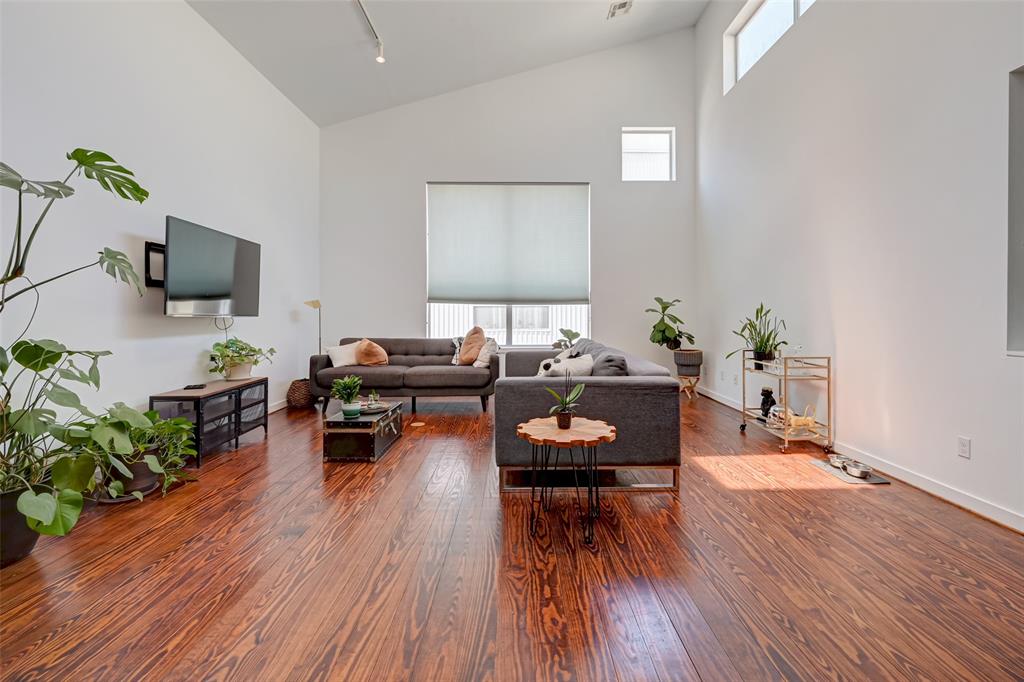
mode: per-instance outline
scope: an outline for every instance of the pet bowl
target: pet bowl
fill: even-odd
[[[844,463],[852,461],[850,457],[840,454],[830,453],[828,456],[831,466],[838,468],[843,468]]]
[[[871,475],[873,468],[867,465],[852,460],[844,463],[843,467],[847,474],[859,478],[866,478]]]

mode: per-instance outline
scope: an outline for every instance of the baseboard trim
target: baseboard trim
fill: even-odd
[[[287,399],[282,399],[268,404],[268,413],[273,413],[287,407]]]
[[[836,441],[834,445],[836,452],[850,456],[871,466],[890,476],[985,519],[1024,534],[1024,515],[1005,508],[1001,506],[896,464],[884,458],[874,455],[848,443]],[[699,385],[698,392],[711,399],[740,412],[741,406],[739,401]]]

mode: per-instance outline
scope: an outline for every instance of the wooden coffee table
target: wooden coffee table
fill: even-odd
[[[612,442],[616,439],[616,428],[602,421],[583,418],[573,418],[571,429],[559,429],[554,417],[533,419],[517,426],[517,436],[529,442],[532,446],[531,469],[531,501],[530,520],[531,536],[536,533],[537,514],[535,504],[539,503],[541,510],[549,510],[554,488],[542,476],[539,499],[536,494],[537,486],[537,474],[557,469],[562,450],[567,452],[573,473],[577,501],[582,513],[582,504],[574,450],[579,447],[581,463],[586,475],[587,507],[583,517],[584,543],[592,544],[594,540],[594,522],[600,513],[600,505],[597,463],[597,445]],[[554,463],[550,460],[554,452]]]

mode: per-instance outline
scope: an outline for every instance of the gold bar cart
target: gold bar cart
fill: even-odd
[[[811,441],[821,446],[826,453],[831,452],[834,446],[832,373],[831,356],[781,356],[771,360],[754,360],[753,351],[748,349],[743,351],[742,394],[742,419],[740,430],[745,431],[749,422],[783,440],[780,450],[786,452],[791,441]],[[815,418],[813,427],[792,427],[787,419],[783,426],[772,426],[765,422],[759,406],[747,406],[747,375],[765,377],[777,380],[778,392],[777,403],[786,415],[787,407],[799,415],[789,404],[790,382],[821,382],[825,383],[827,408],[824,420]]]

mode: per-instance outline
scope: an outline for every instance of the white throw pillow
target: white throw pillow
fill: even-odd
[[[554,362],[564,360],[570,357],[571,352],[571,348],[562,351],[553,358],[542,361],[539,366],[537,376],[548,376],[548,370]]]
[[[455,347],[454,354],[451,363],[453,365],[459,365],[459,360],[461,347],[465,337],[460,336],[458,337],[453,337],[452,341]]]
[[[327,347],[327,353],[330,358],[333,367],[348,366],[353,366],[358,364],[356,351],[360,342],[356,342],[341,346]]]
[[[498,346],[496,340],[492,338],[487,338],[484,345],[481,349],[476,361],[474,361],[473,366],[479,368],[489,368],[493,356],[498,352]]]
[[[551,360],[544,361],[541,365],[541,376],[555,377],[564,376],[568,373],[572,376],[591,376],[594,363],[592,355],[587,354],[574,358],[563,358],[557,357]]]

